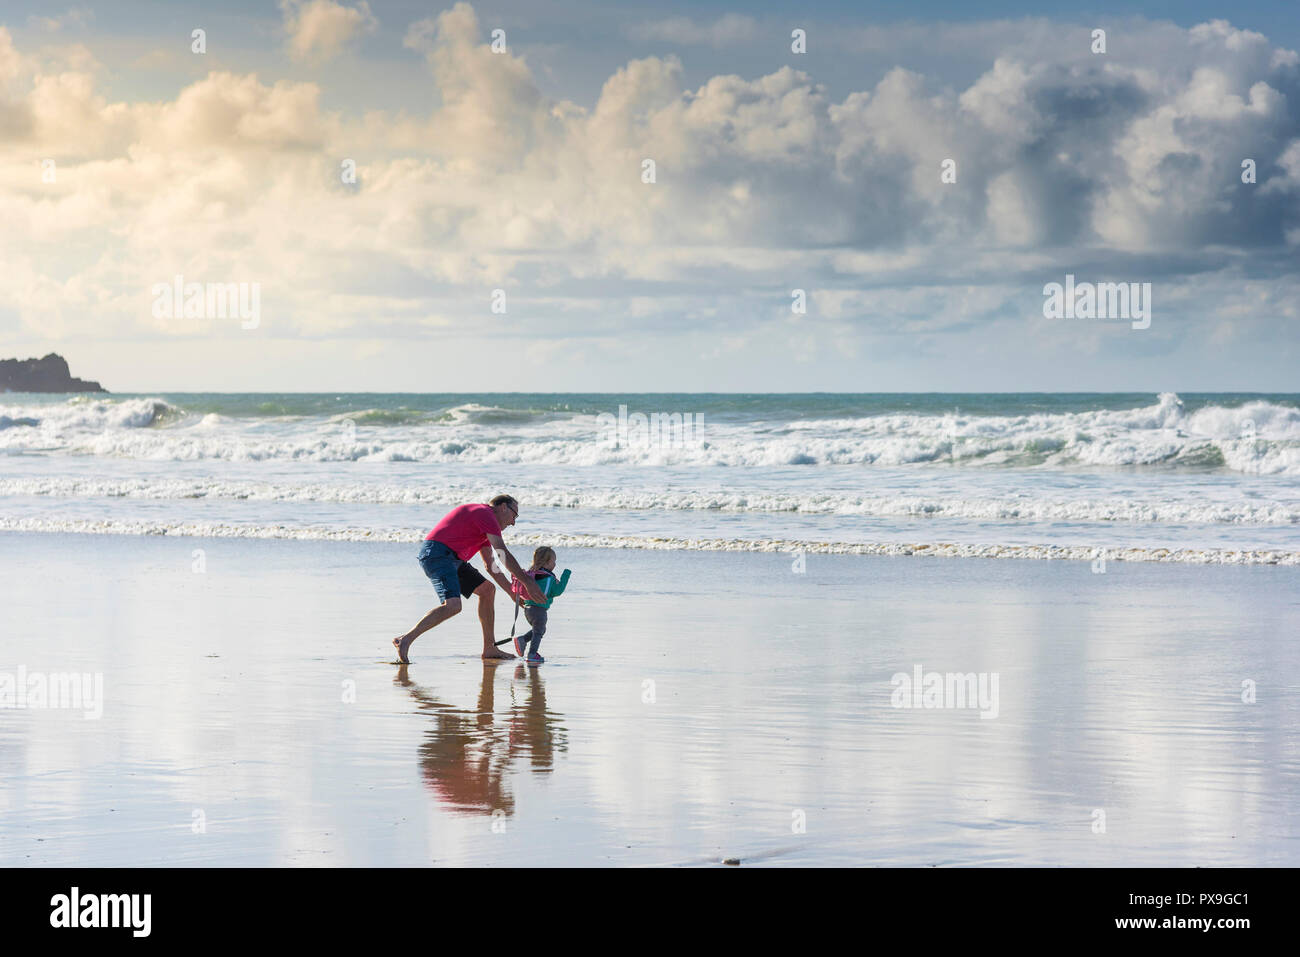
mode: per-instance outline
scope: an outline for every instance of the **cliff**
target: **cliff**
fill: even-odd
[[[84,380],[72,377],[67,362],[59,354],[51,353],[39,359],[0,359],[0,391],[27,392],[106,392],[98,382]]]

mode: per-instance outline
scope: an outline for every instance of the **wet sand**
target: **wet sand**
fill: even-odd
[[[745,865],[1300,865],[1300,588],[1293,568],[1108,563],[1102,575],[1083,562],[809,555],[801,575],[782,554],[563,549],[559,560],[575,577],[553,610],[541,668],[481,663],[474,606],[415,642],[408,669],[394,666],[390,641],[436,602],[408,544],[0,533],[4,618],[0,673],[102,673],[102,718],[54,708],[0,709],[0,865],[699,865],[736,857]],[[982,718],[978,708],[898,708],[893,675],[929,671],[997,675],[997,717]],[[509,634],[508,604],[498,600],[498,637]],[[1242,702],[1243,680],[1256,682],[1254,703]]]

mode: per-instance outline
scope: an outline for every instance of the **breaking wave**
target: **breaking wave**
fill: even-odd
[[[618,431],[605,416],[556,408],[515,409],[469,402],[436,410],[369,408],[345,414],[227,414],[205,409],[187,410],[158,398],[76,398],[59,405],[0,406],[0,452],[84,455],[157,461],[401,462],[586,466],[615,465],[765,467],[829,465],[1055,469],[1080,467],[1225,469],[1252,475],[1300,475],[1300,408],[1259,399],[1232,406],[1209,404],[1189,411],[1177,394],[1164,393],[1152,404],[1129,409],[980,415],[892,412],[839,418],[793,417],[788,414],[700,417],[693,430]]]

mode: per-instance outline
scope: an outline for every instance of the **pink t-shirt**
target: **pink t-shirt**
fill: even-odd
[[[455,508],[448,512],[427,536],[425,540],[435,540],[451,548],[462,561],[467,561],[487,543],[487,535],[501,536],[501,529],[491,506],[484,504],[466,504]]]

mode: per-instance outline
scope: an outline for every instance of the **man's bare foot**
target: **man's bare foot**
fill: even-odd
[[[512,654],[502,651],[493,647],[491,650],[485,650],[482,655],[483,660],[495,659],[508,660],[513,660],[516,656]]]
[[[404,636],[400,636],[392,640],[393,646],[397,649],[399,662],[404,665],[410,663],[407,654],[411,641],[409,640],[404,640]]]

